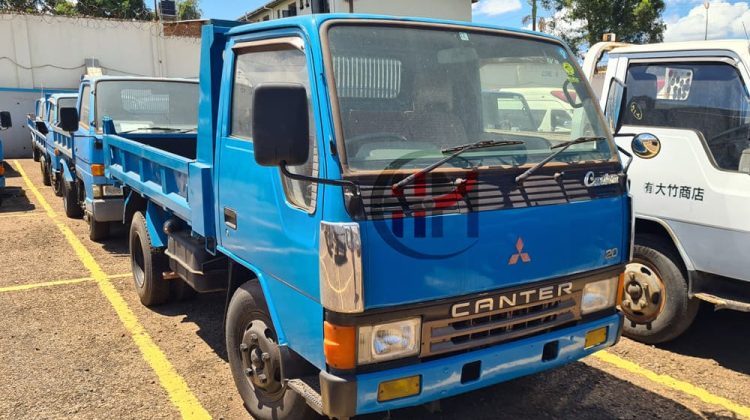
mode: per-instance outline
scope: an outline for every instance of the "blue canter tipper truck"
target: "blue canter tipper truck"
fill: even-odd
[[[49,94],[43,94],[42,97],[35,101],[35,109],[34,114],[27,114],[27,128],[30,130],[32,155],[35,162],[40,162],[42,154],[44,149],[45,137],[48,131],[46,120]]]
[[[0,205],[2,202],[3,194],[5,187],[5,174],[4,157],[2,140],[0,137]],[[7,111],[0,111],[0,131],[8,129],[12,127],[11,114]]]
[[[66,215],[73,218],[84,216],[89,226],[89,235],[92,240],[102,240],[108,236],[111,222],[122,221],[124,200],[121,189],[104,176],[103,136],[102,123],[105,115],[117,119],[118,128],[123,134],[136,136],[147,142],[149,138],[165,136],[179,138],[197,129],[198,80],[112,76],[98,76],[83,79],[79,91],[76,110],[59,108],[66,115],[54,129],[53,137],[55,153],[59,156],[60,192],[63,198]]]
[[[28,127],[32,133],[34,154],[35,159],[39,161],[44,185],[52,185],[57,196],[62,196],[61,182],[61,173],[59,153],[55,153],[56,144],[55,137],[63,134],[53,128],[58,127],[60,120],[60,113],[63,108],[75,108],[78,96],[74,93],[55,93],[47,96],[45,100],[38,100],[37,109],[42,108],[41,114],[37,117],[28,121]]]
[[[169,300],[169,283],[183,282],[200,292],[226,290],[225,334],[230,367],[244,404],[255,418],[299,418],[318,413],[339,418],[421,404],[566,364],[617,342],[623,316],[615,309],[621,276],[631,250],[631,206],[623,167],[603,117],[572,52],[558,40],[541,34],[473,24],[412,18],[335,14],[297,17],[235,27],[218,23],[203,28],[198,133],[192,138],[146,143],[117,136],[117,119],[104,121],[105,174],[125,191],[125,220],[131,222],[129,242],[136,289],[143,304],[154,305]],[[537,91],[559,92],[569,105],[559,117],[569,122],[546,130],[529,123],[546,117],[523,104]]]

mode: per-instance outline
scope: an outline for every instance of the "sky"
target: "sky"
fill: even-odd
[[[705,26],[705,10],[702,0],[665,0],[667,6],[663,18],[667,26],[665,41],[681,41],[703,39]],[[709,13],[709,39],[732,38],[745,38],[744,22],[750,32],[750,5],[748,1],[715,0],[710,2]],[[511,27],[524,27],[521,23],[524,16],[530,14],[530,8],[526,0],[480,0],[473,8],[473,21]],[[200,5],[206,18],[227,19],[235,19],[247,12],[266,4],[268,0],[201,0]],[[543,10],[540,16],[551,16],[552,12]],[[409,1],[407,0],[390,0],[394,1]]]

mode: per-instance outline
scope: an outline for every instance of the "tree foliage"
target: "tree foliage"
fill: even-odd
[[[0,12],[12,12],[77,16],[99,17],[106,18],[146,20],[152,19],[153,14],[146,6],[143,0],[79,0],[74,3],[67,0],[0,0]]]
[[[177,16],[178,20],[189,20],[200,19],[202,15],[202,11],[199,7],[199,0],[183,0],[178,2],[177,7]]]
[[[566,12],[560,15],[558,25],[572,26],[581,25],[583,29],[578,33],[561,33],[562,37],[571,44],[578,45],[585,43],[592,45],[602,39],[602,35],[606,33],[615,33],[620,41],[642,44],[662,41],[666,26],[661,18],[665,5],[664,0],[553,0],[555,10]]]

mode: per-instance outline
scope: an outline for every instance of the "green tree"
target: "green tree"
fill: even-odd
[[[152,12],[147,8],[143,0],[78,0],[75,8],[79,15],[85,16],[109,18],[123,19],[150,20],[153,16]]]
[[[0,11],[7,12],[34,13],[39,13],[39,7],[44,3],[37,0],[0,0]]]
[[[560,19],[566,24],[573,25],[578,21],[582,26],[582,33],[573,35],[561,34],[570,44],[579,45],[586,43],[592,45],[602,39],[602,35],[606,33],[615,33],[620,41],[643,44],[642,43],[662,42],[666,26],[661,18],[665,5],[664,0],[553,0],[555,9],[565,12]]]
[[[199,6],[199,0],[183,0],[178,2],[177,7],[177,16],[178,20],[191,20],[200,19],[202,16],[202,12]]]

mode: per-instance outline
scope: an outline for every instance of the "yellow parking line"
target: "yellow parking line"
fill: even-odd
[[[29,217],[40,215],[44,214],[44,212],[34,211],[36,212],[10,213],[12,214],[2,214],[0,215],[0,219],[7,218]]]
[[[53,281],[13,286],[0,287],[0,293],[9,292],[23,291],[47,287],[75,284],[87,282],[95,280],[93,277],[87,277],[83,278]],[[107,279],[117,279],[131,277],[133,273],[122,273],[124,274],[108,275]]]
[[[92,277],[117,314],[119,318],[135,342],[145,360],[156,374],[161,385],[166,391],[171,401],[178,409],[183,418],[190,419],[211,419],[210,415],[190,389],[185,381],[177,372],[161,349],[158,347],[113,285],[107,280],[107,276],[89,251],[67,225],[57,219],[57,215],[28,177],[17,159],[14,164],[27,186],[67,240],[83,264],[90,272]]]
[[[39,283],[4,287],[0,287],[0,293],[22,291],[46,287],[75,284],[86,282],[89,282],[95,280],[91,277],[84,278],[65,280],[54,281]]]
[[[690,383],[675,379],[667,375],[659,374],[644,368],[634,363],[606,351],[601,351],[592,355],[603,361],[634,374],[645,377],[650,380],[671,389],[682,392],[697,398],[704,402],[711,404],[720,406],[742,417],[750,418],[750,407],[744,406],[733,402],[725,398],[714,395],[709,392]]]

